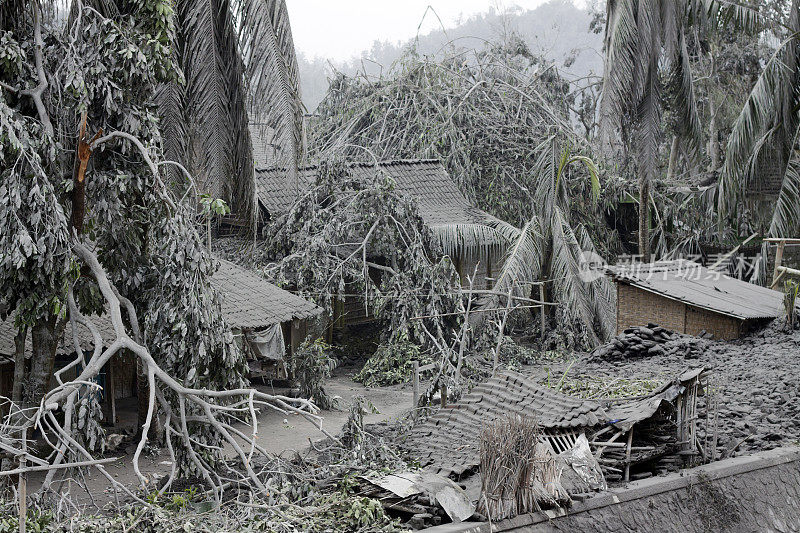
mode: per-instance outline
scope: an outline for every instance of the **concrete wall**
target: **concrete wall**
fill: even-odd
[[[628,328],[634,326],[643,326],[649,323],[655,323],[661,326],[678,332],[696,335],[703,331],[713,334],[716,339],[730,340],[740,337],[742,322],[735,318],[691,306],[627,284],[617,283],[617,334]]]
[[[630,483],[627,488],[614,490],[574,504],[568,514],[558,514],[551,511],[521,516],[494,524],[492,531],[512,531],[516,533],[581,531],[591,533],[652,531],[657,532],[703,533],[710,532],[800,532],[800,447],[787,447],[718,462],[667,476]],[[446,524],[428,529],[427,533],[489,533],[489,525],[485,523]]]

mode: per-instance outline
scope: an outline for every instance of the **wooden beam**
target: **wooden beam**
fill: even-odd
[[[800,245],[800,238],[766,238],[762,241],[770,243],[784,243],[790,245]]]
[[[773,274],[773,281],[770,288],[775,288],[779,280],[780,269],[784,250],[785,243],[786,242],[782,241],[778,243],[776,252],[775,261],[775,266]]]

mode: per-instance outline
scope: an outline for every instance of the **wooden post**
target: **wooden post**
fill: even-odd
[[[440,390],[441,402],[441,406],[442,408],[446,407],[447,403],[447,388],[445,384],[441,384]]]
[[[419,364],[416,360],[412,362],[413,370],[413,401],[412,410],[415,410],[417,408],[419,400]]]
[[[780,276],[780,268],[785,245],[785,241],[780,241],[777,245],[775,260],[775,264],[773,274],[773,281],[770,288],[775,289]]]
[[[546,322],[546,314],[544,302],[545,302],[545,292],[544,283],[539,284],[539,298],[542,303],[540,307],[541,327],[540,336],[542,340],[545,338]]]
[[[630,468],[631,456],[632,438],[633,434],[633,427],[632,425],[628,435],[626,450],[626,460],[624,474],[624,481],[627,482],[629,481]]]
[[[27,473],[22,471],[19,475],[18,488],[19,533],[26,533],[27,506]],[[22,453],[20,456],[19,463],[20,468],[25,468],[27,465],[26,457],[27,451],[27,431],[22,429],[22,443],[21,447]]]

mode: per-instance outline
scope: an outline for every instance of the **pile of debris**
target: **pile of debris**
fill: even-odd
[[[629,328],[606,344],[600,346],[590,353],[590,361],[617,361],[643,357],[649,357],[666,355],[688,359],[697,359],[706,347],[711,335],[703,332],[697,337],[680,334],[650,322],[647,326],[638,326]]]
[[[388,514],[401,518],[406,527],[413,529],[420,529],[439,525],[444,522],[460,522],[467,519],[475,513],[475,506],[463,488],[448,478],[431,472],[417,471],[419,472],[397,472],[379,477],[360,477],[358,494],[379,500]]]

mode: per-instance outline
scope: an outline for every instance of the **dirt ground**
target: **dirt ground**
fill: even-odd
[[[358,369],[354,367],[344,367],[335,369],[333,376],[326,382],[325,387],[330,396],[340,397],[338,410],[321,411],[322,427],[335,436],[347,419],[349,406],[353,396],[362,395],[375,406],[379,413],[365,415],[365,422],[370,424],[394,420],[404,415],[411,407],[413,394],[410,384],[377,388],[364,386],[352,380]],[[295,451],[302,452],[309,448],[309,440],[316,442],[325,438],[323,433],[300,415],[288,415],[272,410],[265,410],[258,417],[259,429],[258,442],[268,451],[277,455],[289,454]],[[109,481],[94,468],[86,473],[85,484],[92,494],[91,498],[79,483],[65,483],[61,490],[68,490],[80,505],[90,506],[93,500],[100,507],[115,500]],[[106,465],[106,469],[119,482],[132,489],[137,488],[139,483],[132,466],[132,458],[136,445],[127,441],[119,449],[106,453],[107,457],[120,457],[117,461]],[[145,476],[166,475],[170,470],[169,454],[165,448],[156,453],[144,456],[140,459],[140,469]],[[43,474],[34,473],[30,476],[29,485],[31,492],[37,490],[44,478]],[[262,385],[255,385],[261,391],[286,395],[288,389]]]

